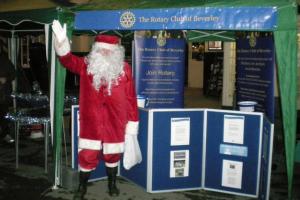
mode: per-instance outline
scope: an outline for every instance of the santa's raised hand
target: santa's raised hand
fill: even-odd
[[[54,44],[55,50],[58,56],[63,56],[70,52],[70,44],[68,40],[67,35],[66,24],[64,23],[63,27],[58,20],[54,20],[52,24],[52,28],[54,35],[55,40]]]
[[[66,30],[66,23],[63,24],[63,27],[58,20],[54,20],[52,24],[52,29],[54,33],[58,43],[60,43],[64,41],[67,37]]]

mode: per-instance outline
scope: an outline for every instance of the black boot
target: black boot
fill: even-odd
[[[114,168],[106,167],[106,171],[108,178],[108,185],[109,195],[112,196],[118,196],[119,194],[119,190],[116,185],[116,181],[117,175],[118,167],[112,167]]]
[[[79,176],[79,185],[77,191],[74,193],[73,200],[84,200],[84,195],[86,194],[87,190],[87,183],[90,176],[91,172],[84,172],[80,171]]]

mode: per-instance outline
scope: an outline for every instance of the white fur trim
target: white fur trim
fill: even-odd
[[[109,163],[105,162],[105,166],[107,167],[114,168],[112,167],[117,167],[118,166],[118,162],[113,163]]]
[[[120,142],[122,143],[103,143],[103,154],[113,154],[120,153],[124,152],[124,142]]]
[[[55,50],[58,56],[64,56],[70,52],[70,44],[68,40],[68,38],[64,39],[66,40],[63,40],[60,44],[57,40],[56,38],[54,44]]]
[[[96,42],[95,45],[96,47],[110,50],[114,50],[114,49],[118,48],[118,44],[111,44],[100,42]]]
[[[102,148],[101,141],[95,140],[93,140],[80,138],[79,139],[78,147],[81,149],[86,149],[97,150],[101,150]]]
[[[133,135],[137,135],[138,134],[138,130],[139,122],[137,121],[128,121],[128,123],[126,125],[125,134]]]
[[[90,172],[94,170],[95,170],[95,168],[91,169],[81,168],[83,167],[79,166],[79,170],[85,172]]]

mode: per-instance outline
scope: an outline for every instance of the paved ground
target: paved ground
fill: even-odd
[[[14,147],[0,142],[0,200],[68,200],[72,199],[72,190],[64,188],[59,188],[53,189],[53,183],[49,178],[50,171],[47,175],[44,171],[44,148],[43,139],[33,140],[23,136],[20,141],[20,164],[19,169],[15,169],[15,154]],[[247,200],[251,198],[200,190],[179,192],[159,193],[152,194],[148,193],[142,188],[134,184],[123,179],[119,178],[119,186],[121,193],[119,197],[111,198],[108,195],[106,189],[106,180],[89,183],[88,191],[86,197],[87,200],[108,200],[112,199],[119,200],[209,200]],[[271,181],[271,188],[270,199],[275,200],[287,200],[287,179],[285,167],[285,161],[283,149],[283,138],[280,129],[280,120],[276,120],[275,127],[273,166]],[[191,90],[186,92],[185,103],[185,107],[205,107],[220,108],[220,102],[214,99],[201,97],[202,101],[195,101],[195,99],[199,99],[201,95],[201,91],[193,91]],[[294,200],[300,200],[300,163],[295,165],[294,188]],[[51,156],[49,156],[49,166],[51,166]],[[66,147],[70,149],[68,142]],[[65,160],[65,153],[64,156],[63,160]],[[71,158],[69,156],[67,160]]]
[[[0,143],[0,200],[55,200],[67,200],[72,199],[73,192],[69,189],[61,188],[53,189],[53,184],[45,173],[44,170],[44,163],[43,140],[34,140],[23,137],[20,148],[20,165],[19,169],[15,170],[15,160],[14,147]],[[200,190],[179,192],[159,193],[152,194],[148,193],[142,188],[119,177],[119,186],[121,193],[119,197],[111,198],[108,196],[106,188],[107,180],[102,180],[90,183],[89,182],[88,192],[85,199],[92,200],[108,200],[112,199],[119,200],[138,200],[142,199],[147,200],[227,200],[246,200],[251,198]],[[274,169],[272,174],[271,199],[276,200],[283,200],[287,199],[287,185],[285,169],[280,166],[284,166],[283,159],[277,156],[274,160],[278,165]],[[295,176],[295,184],[294,200],[300,200],[300,194],[299,190],[300,186],[299,166],[297,163],[296,168],[298,172]]]

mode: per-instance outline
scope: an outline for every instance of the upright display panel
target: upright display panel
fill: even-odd
[[[154,191],[158,190],[191,189],[197,189],[201,188],[202,166],[202,157],[203,133],[203,117],[204,111],[194,110],[195,111],[182,110],[180,111],[153,111],[153,146],[152,153],[153,151],[152,160],[152,190]]]
[[[152,110],[140,109],[140,121],[139,134],[138,138],[140,143],[143,158],[143,162],[128,171],[121,167],[121,176],[126,178],[145,188],[149,192],[161,192],[183,190],[201,189],[202,166],[203,124],[203,119],[204,111],[200,109],[154,109]]]
[[[273,143],[274,125],[266,118],[264,118],[263,123],[262,137],[263,143],[262,142],[261,162],[261,169],[260,184],[259,199],[262,200],[269,199],[270,193],[271,171],[272,163],[273,147]]]
[[[236,89],[237,97],[237,102],[244,101],[253,101],[258,102],[254,110],[265,113],[272,122],[274,122],[274,108],[275,102],[274,95],[274,91],[275,83],[274,85],[275,61],[275,49],[273,40],[274,40],[273,36],[261,36],[257,37],[253,33],[247,38],[241,38],[236,41],[236,53],[237,75]]]
[[[140,186],[150,193],[191,190],[196,190],[201,189],[257,198],[261,200],[267,200],[269,197],[272,155],[273,135],[273,125],[262,113],[256,112],[248,112],[208,109],[151,109],[139,108],[139,114],[140,118],[138,140],[140,145],[142,156],[142,162],[134,166],[129,170],[124,169],[122,161],[120,164],[120,176]],[[78,148],[77,144],[79,125],[78,121],[79,111],[78,106],[73,106],[72,111],[72,145],[73,149],[72,160],[73,168],[77,170],[77,156]],[[105,177],[105,168],[102,162],[93,173],[91,180],[97,180]]]
[[[139,113],[140,120],[139,124],[139,128],[138,139],[142,155],[142,161],[140,164],[133,166],[130,170],[126,170],[123,166],[122,168],[123,164],[121,161],[120,174],[120,175],[129,180],[135,183],[145,189],[147,189],[147,182],[149,178],[147,175],[149,162],[151,162],[150,158],[151,156],[151,152],[148,152],[148,147],[150,142],[148,142],[149,132],[152,132],[151,127],[148,123],[150,119],[149,112],[148,110],[139,108]]]
[[[165,36],[159,35],[157,39],[151,38],[147,38],[143,36],[135,36],[134,49],[134,72],[137,94],[145,96],[148,100],[148,108],[183,108],[184,75],[186,48],[186,41],[183,39],[178,39],[166,38]]]
[[[204,185],[205,189],[247,196],[256,197],[258,196],[258,188],[260,176],[260,157],[262,136],[261,132],[262,126],[262,119],[263,115],[260,113],[244,113],[235,111],[213,110],[207,110],[207,123],[205,153],[205,174]]]

